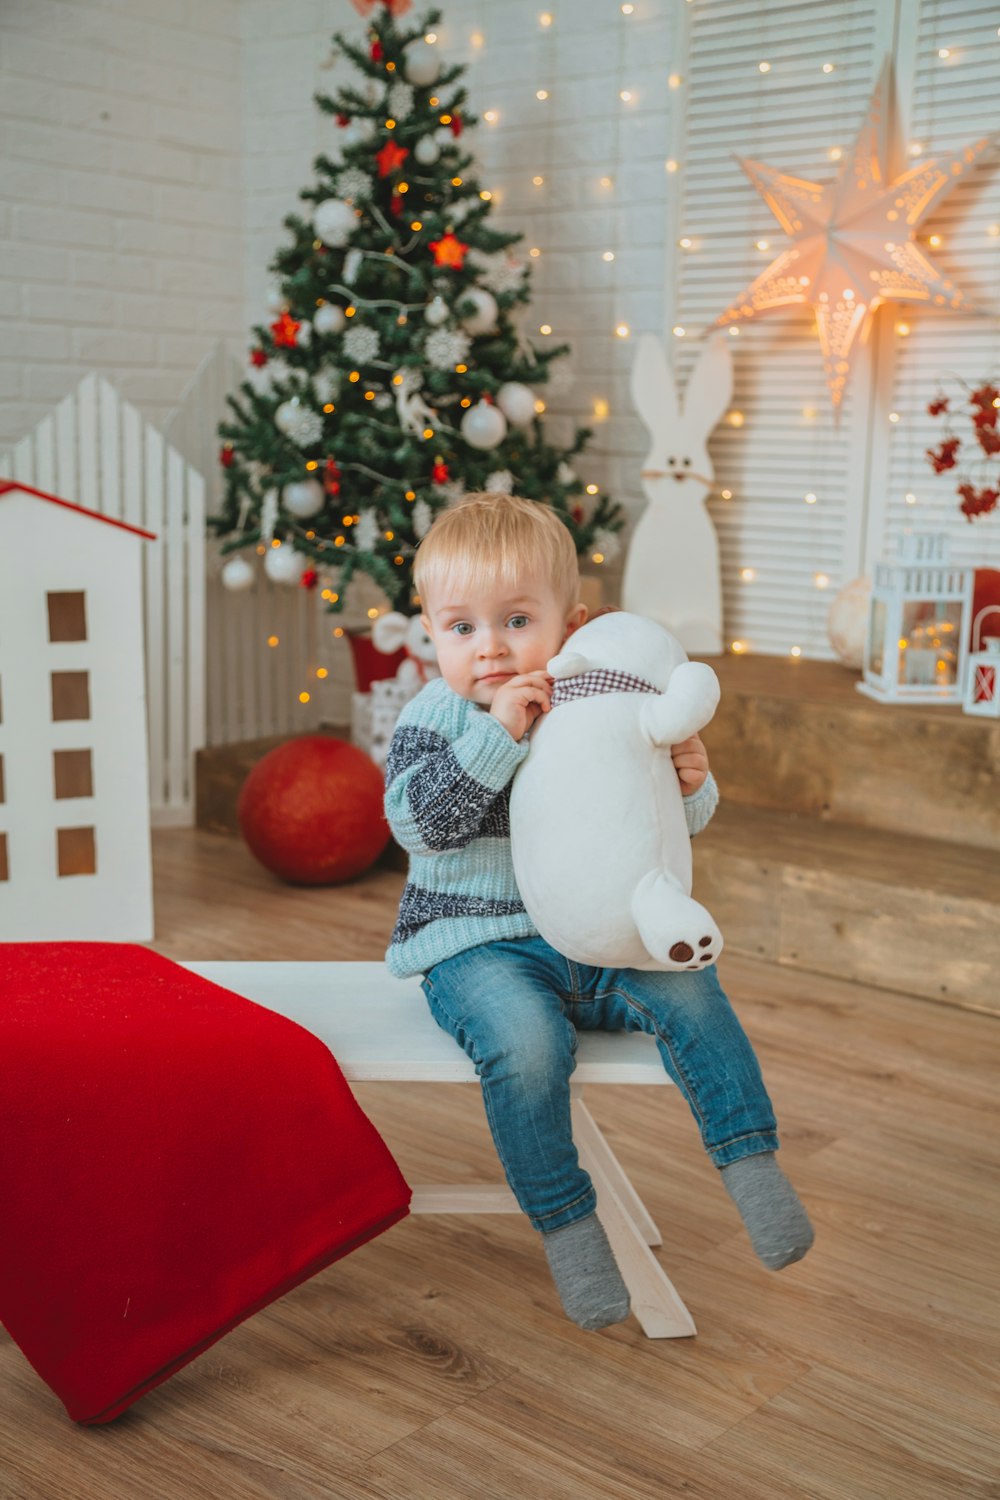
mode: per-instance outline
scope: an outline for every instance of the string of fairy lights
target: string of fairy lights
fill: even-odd
[[[536,40],[524,48],[535,76],[523,75],[523,117],[536,121],[534,159],[523,162],[532,191],[528,201],[542,207],[550,202],[548,191],[555,171],[566,172],[565,165],[552,166],[553,122],[561,119],[557,38],[562,18],[557,5],[538,11]],[[608,12],[616,12],[620,27],[614,83],[618,109],[612,112],[608,157],[620,165],[622,115],[639,107],[643,91],[627,76],[625,28],[649,17],[652,0],[609,0]],[[597,173],[587,186],[595,201],[609,205],[604,248],[588,250],[610,268],[622,258],[621,208],[613,169]],[[451,24],[446,36],[452,54],[466,48],[466,60],[479,66],[489,53],[491,24],[505,25],[497,8],[481,4],[472,23]],[[745,63],[757,76],[761,86],[752,110],[755,121],[774,86],[786,81],[788,68],[802,69],[799,59],[787,65],[777,56],[769,56],[765,6],[756,32],[762,55]],[[627,290],[621,277],[609,272],[613,322],[607,335],[627,342],[633,335],[627,312],[621,304]],[[813,454],[816,473],[826,472],[832,438],[813,403],[801,407],[802,425],[815,427],[819,444]],[[543,307],[549,287],[544,271],[546,254],[559,247],[545,244],[540,228],[533,230],[527,255],[538,268],[536,303]],[[753,231],[746,248],[751,262],[759,262],[781,244],[782,230],[775,224],[770,229]],[[671,207],[681,208],[685,162],[677,147],[664,161]],[[478,113],[486,131],[503,130],[505,110],[488,98],[489,88],[476,83]],[[677,219],[677,246],[686,259],[708,250],[706,236],[693,233]],[[588,396],[588,419],[595,424],[606,423],[614,412],[609,394],[597,391]],[[817,83],[842,81],[848,65],[832,54],[816,65]],[[969,49],[941,43],[936,56],[941,67],[952,69],[961,64]],[[854,122],[843,114],[835,87],[829,90],[827,128],[832,136],[837,120],[853,127]],[[747,423],[746,413],[734,405],[721,420],[731,431],[740,431]],[[760,567],[744,563],[735,570],[741,584],[751,585],[760,579]],[[671,63],[665,82],[670,92],[683,91],[688,80]],[[822,509],[821,485],[803,491],[802,503],[813,510]],[[814,565],[810,582],[820,592],[830,589],[830,573]],[[679,319],[670,330],[677,341],[702,334]],[[541,311],[536,328],[542,338],[561,333]],[[846,145],[836,141],[825,152],[832,166],[842,161]],[[729,641],[729,650],[740,655],[752,651],[752,641],[738,637]],[[731,483],[719,483],[711,493],[726,502],[736,499]],[[910,320],[899,316],[893,325],[896,338],[905,339],[911,334]],[[502,189],[493,185],[483,192],[499,208],[505,196]],[[925,154],[926,142],[911,140],[908,154],[915,159]],[[926,235],[928,249],[940,249],[943,239],[939,232]],[[788,656],[800,659],[804,648],[797,642],[789,645]],[[888,421],[894,427],[904,420],[900,411],[890,411]],[[908,490],[904,501],[909,507],[918,504],[917,494]],[[990,239],[1000,239],[1000,224],[988,225]],[[740,327],[730,323],[727,334],[737,339]],[[322,680],[330,674],[321,666],[314,675]],[[302,690],[298,700],[307,704],[311,695]],[[607,560],[597,552],[592,559],[598,565]],[[599,486],[588,484],[587,494],[597,494]],[[381,610],[369,607],[368,617],[376,618]],[[539,397],[535,409],[545,411],[545,402]],[[434,45],[439,37],[430,33],[425,40]],[[272,634],[267,643],[276,647],[279,638]],[[697,7],[699,0],[686,0],[686,6]],[[539,226],[551,216],[539,214]],[[851,35],[852,27],[844,26],[841,33]],[[486,154],[495,156],[486,140]],[[342,637],[343,626],[333,632]]]

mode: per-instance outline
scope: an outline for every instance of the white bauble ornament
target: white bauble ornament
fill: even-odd
[[[279,547],[271,547],[265,555],[264,562],[265,573],[272,582],[289,585],[298,584],[307,565],[307,559],[286,542]]]
[[[415,145],[413,154],[417,162],[423,165],[433,165],[440,157],[440,146],[433,136],[422,136]]]
[[[497,395],[497,403],[511,424],[517,427],[524,427],[530,424],[535,415],[535,397],[533,391],[527,386],[518,382],[506,382],[500,389]]]
[[[315,210],[314,219],[314,229],[318,238],[329,247],[339,247],[344,246],[357,223],[355,211],[351,205],[338,198],[329,198],[320,203]]]
[[[339,138],[343,145],[348,147],[365,143],[372,139],[375,132],[374,122],[368,117],[356,117],[342,131]]]
[[[303,446],[307,446],[317,441],[322,434],[323,426],[321,416],[298,398],[294,397],[280,404],[275,412],[275,423],[284,434]]]
[[[267,308],[274,313],[279,314],[288,308],[288,302],[280,287],[272,286],[268,289],[265,299]]]
[[[472,302],[476,309],[471,313],[462,316],[461,321],[466,330],[473,335],[487,334],[496,330],[498,307],[495,299],[491,293],[482,288],[474,287],[460,294],[462,303]]]
[[[465,412],[461,422],[461,432],[464,439],[470,446],[484,450],[492,449],[502,442],[507,432],[507,423],[504,414],[497,406],[484,402],[480,402]]]
[[[313,318],[313,324],[317,333],[326,334],[339,334],[347,322],[342,308],[333,304],[325,304],[317,310]]]
[[[444,323],[450,315],[450,308],[442,296],[436,294],[424,310],[425,321],[436,327]]]
[[[248,560],[238,556],[230,559],[223,565],[221,572],[221,580],[225,588],[232,591],[242,591],[252,586],[255,578],[255,570]]]
[[[441,67],[440,57],[436,45],[421,38],[409,46],[405,55],[404,69],[407,80],[417,86],[429,86],[437,80]]]
[[[286,484],[283,491],[283,504],[286,511],[299,518],[309,518],[318,514],[323,508],[325,497],[323,487],[314,479],[310,478]]]
[[[870,577],[859,577],[842,588],[833,600],[828,613],[827,630],[829,641],[838,658],[847,665],[859,670],[863,667],[864,651],[872,586]]]
[[[563,485],[568,486],[574,483],[577,477],[574,471],[566,461],[561,461],[557,469],[557,480]]]

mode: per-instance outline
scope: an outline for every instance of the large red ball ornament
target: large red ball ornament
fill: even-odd
[[[370,757],[354,745],[332,736],[309,735],[291,740],[266,754],[252,769],[241,790],[237,810],[241,831],[251,852],[268,870],[291,884],[326,885],[347,881],[367,869],[384,849],[391,835],[383,813],[383,775]]]

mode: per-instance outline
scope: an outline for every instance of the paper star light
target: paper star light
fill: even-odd
[[[885,301],[924,302],[941,307],[968,308],[962,294],[915,242],[914,232],[995,140],[997,135],[985,135],[949,159],[930,159],[906,170],[891,62],[887,61],[874,91],[865,120],[835,182],[826,186],[791,176],[763,164],[738,157],[739,162],[792,242],[715,322],[721,327],[793,304],[812,304],[834,411],[838,411],[856,353],[869,336],[874,312]]]
[[[394,140],[388,140],[375,157],[378,164],[380,176],[384,177],[396,171],[409,154],[408,148],[400,147]]]
[[[437,265],[457,269],[462,269],[465,256],[469,249],[468,245],[462,242],[449,230],[440,240],[429,242],[429,247],[433,254]]]

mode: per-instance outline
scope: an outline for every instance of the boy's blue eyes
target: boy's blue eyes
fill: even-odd
[[[508,619],[507,624],[519,629],[530,623],[530,618],[525,614],[515,614]],[[457,622],[450,627],[451,632],[464,636],[475,628],[468,622]]]

